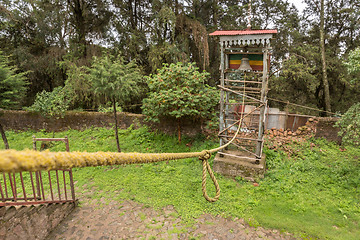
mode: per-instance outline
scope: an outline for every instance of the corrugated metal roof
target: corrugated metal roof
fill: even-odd
[[[250,30],[218,30],[214,32],[209,34],[211,36],[227,36],[244,35],[250,35],[269,34],[276,34],[278,30],[274,29],[255,30],[248,29]]]

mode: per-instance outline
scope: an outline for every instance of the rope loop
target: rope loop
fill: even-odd
[[[205,150],[200,153],[204,153],[198,158],[202,161],[203,168],[202,175],[202,190],[204,198],[209,202],[214,202],[218,200],[220,196],[220,189],[219,185],[209,164],[208,160],[209,160],[211,156],[211,152],[209,150]],[[209,197],[206,191],[206,183],[207,173],[205,172],[208,172],[210,177],[213,182],[215,187],[216,193],[214,198]]]

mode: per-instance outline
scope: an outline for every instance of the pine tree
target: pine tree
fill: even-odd
[[[11,66],[8,57],[4,56],[0,50],[0,109],[11,109],[20,105],[20,101],[24,96],[26,92],[27,86],[26,77],[26,73],[17,73],[17,67]],[[6,150],[9,146],[1,121],[0,124],[0,132],[2,136]]]

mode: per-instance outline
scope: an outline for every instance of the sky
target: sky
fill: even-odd
[[[298,9],[301,14],[306,5],[302,0],[288,0],[288,2],[294,4],[297,9]]]

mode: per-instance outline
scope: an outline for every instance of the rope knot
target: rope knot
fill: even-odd
[[[208,150],[204,150],[201,152],[202,154],[203,155],[199,156],[199,160],[203,161],[205,160],[209,160],[211,156],[211,152]]]

